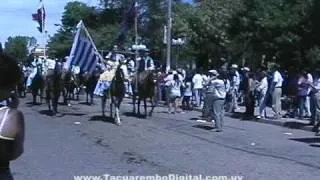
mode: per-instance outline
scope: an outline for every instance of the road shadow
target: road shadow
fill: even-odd
[[[41,106],[43,104],[41,103],[36,103],[30,102],[26,102],[26,105],[30,107],[35,106]]]
[[[301,142],[310,144],[313,143],[320,143],[320,137],[314,137],[310,138],[291,138],[290,140]]]
[[[302,129],[300,128],[307,126],[311,126],[307,123],[296,122],[292,121],[293,122],[286,122],[284,123],[284,127],[287,127],[293,129]]]
[[[211,126],[207,125],[193,125],[192,127],[206,130],[210,130],[215,129]]]
[[[79,102],[80,105],[84,105],[89,106],[95,105],[95,103],[92,103],[92,104],[88,102]]]
[[[94,116],[89,119],[89,121],[99,121],[107,123],[115,124],[115,119],[109,116],[105,116],[97,115],[98,116]]]
[[[42,110],[38,111],[40,113],[38,114],[49,116],[53,117],[52,116],[60,117],[69,116],[83,116],[87,114],[83,113],[75,113],[63,112],[59,112],[56,114],[55,115],[52,111],[48,110]]]
[[[55,115],[54,114],[51,110],[42,110],[38,111],[40,113],[38,114],[49,116],[51,117]]]
[[[139,114],[131,112],[126,112],[124,113],[123,114],[123,115],[129,117],[133,117],[141,119],[145,119],[148,117],[142,114]]]
[[[83,116],[87,114],[83,113],[71,113],[65,112],[61,114],[64,116]]]

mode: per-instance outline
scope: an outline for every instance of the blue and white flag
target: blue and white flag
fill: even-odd
[[[70,55],[67,61],[64,66],[64,68],[68,70],[72,68],[72,66],[79,66],[82,71],[85,72],[92,73],[98,64],[102,60],[101,56],[98,51],[91,38],[82,21],[81,20],[77,26],[77,31],[74,40]]]

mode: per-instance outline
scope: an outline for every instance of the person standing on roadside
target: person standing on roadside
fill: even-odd
[[[208,103],[207,106],[210,110],[212,114],[212,119],[214,120],[215,124],[216,132],[221,132],[223,131],[224,115],[224,107],[226,95],[227,88],[225,82],[216,70],[210,70],[209,73],[210,77],[208,81],[207,88],[206,98]]]
[[[277,65],[273,65],[271,68],[271,72],[273,73],[272,83],[270,88],[270,92],[272,96],[272,110],[274,111],[276,120],[281,118],[281,102],[282,90],[283,78],[278,69]]]

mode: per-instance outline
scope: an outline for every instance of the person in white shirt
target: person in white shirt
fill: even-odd
[[[176,74],[173,76],[173,80],[171,80],[167,82],[167,86],[169,87],[169,113],[175,113],[177,112],[177,107],[178,101],[181,96],[181,87],[185,86],[184,85],[183,82],[179,80],[178,74]],[[172,106],[174,107],[174,111],[172,112]]]
[[[224,108],[225,100],[227,92],[226,82],[221,78],[216,70],[210,70],[209,72],[211,76],[210,79],[207,84],[208,88],[206,93],[207,93],[206,97],[208,102],[207,106],[212,112],[212,117],[215,123],[216,131],[217,132],[221,132],[223,127],[224,112]]]
[[[275,113],[275,118],[277,119],[281,118],[281,105],[282,87],[283,79],[281,74],[280,73],[277,69],[278,69],[277,65],[274,65],[271,70],[272,70],[273,74],[273,78],[271,87],[271,91],[270,92],[272,96],[272,109]]]
[[[193,84],[193,88],[196,101],[196,106],[198,106],[198,108],[201,104],[202,91],[203,87],[203,78],[200,74],[200,73],[197,72],[193,77],[192,82]]]
[[[308,89],[308,96],[306,97],[305,106],[306,110],[306,114],[309,118],[310,117],[312,116],[311,111],[311,104],[310,106],[311,102],[311,97],[309,95],[312,89],[310,86]],[[313,75],[312,77],[311,73],[307,73],[307,79],[309,83],[313,83]]]
[[[256,88],[256,92],[258,93],[259,113],[259,115],[257,117],[258,119],[263,118],[265,118],[266,112],[266,102],[268,86],[267,72],[266,71],[262,71],[261,74],[261,79],[259,83]]]
[[[234,64],[231,67],[231,85],[232,101],[232,106],[231,111],[234,112],[238,109],[238,99],[239,95],[240,81],[240,75],[237,69],[238,69],[238,65]]]

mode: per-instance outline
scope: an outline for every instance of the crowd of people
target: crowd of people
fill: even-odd
[[[165,93],[165,99],[168,105],[169,114],[177,112],[177,107],[182,106],[181,113],[202,106],[203,116],[216,124],[217,131],[221,131],[221,125],[223,121],[223,112],[235,113],[241,111],[239,104],[243,105],[245,108],[243,115],[243,119],[258,119],[262,118],[279,119],[288,117],[302,119],[310,121],[310,125],[314,125],[314,131],[319,132],[319,113],[320,83],[318,76],[305,70],[292,75],[280,70],[279,66],[273,65],[268,68],[263,68],[257,71],[252,71],[247,67],[239,68],[237,64],[232,64],[228,70],[216,69],[212,69],[205,73],[198,70],[194,74],[189,70],[178,69],[177,71],[172,70],[165,74],[159,91]],[[267,114],[266,107],[271,107],[274,116]],[[159,97],[163,97],[164,95],[160,93]],[[255,110],[257,106],[257,113]]]

